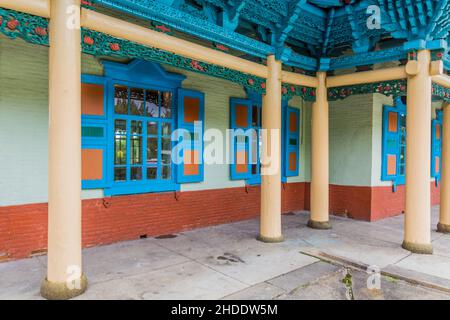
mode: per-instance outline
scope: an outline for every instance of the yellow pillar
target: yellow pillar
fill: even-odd
[[[316,101],[313,105],[312,110],[312,136],[311,159],[311,190],[310,194],[311,200],[310,204],[311,216],[308,222],[308,226],[315,229],[330,229],[331,225],[329,221],[329,108],[326,83],[326,72],[318,72],[317,75],[319,82],[316,95]]]
[[[281,226],[281,171],[280,167],[281,161],[281,77],[282,72],[281,62],[276,60],[274,55],[270,55],[267,60],[268,72],[268,76],[266,84],[266,94],[263,98],[262,117],[262,129],[267,130],[267,135],[263,135],[263,149],[271,152],[262,152],[261,193],[261,203],[260,234],[258,239],[264,242],[279,242],[283,241]],[[271,133],[278,135],[278,139],[275,141],[271,139]],[[268,155],[272,158],[269,166]]]
[[[442,161],[441,184],[440,207],[440,216],[438,225],[437,230],[444,233],[450,233],[450,104],[445,102],[444,106],[444,110],[442,134]]]
[[[76,25],[79,20],[80,0],[52,0],[50,7],[51,16],[49,28],[50,45],[49,52],[49,127],[48,226],[48,257],[47,276],[42,283],[41,292],[42,296],[48,299],[68,299],[84,292],[87,286],[87,280],[82,271],[81,238],[81,112],[80,94],[81,90],[81,41],[80,28]]]
[[[403,248],[415,253],[431,254],[433,251],[431,243],[430,216],[431,212],[430,197],[430,163],[431,141],[431,94],[432,84],[430,74],[430,52],[427,50],[422,50],[418,52],[417,61],[409,61],[406,68],[408,74],[407,85],[407,118],[406,126],[407,130],[406,153],[406,203]]]

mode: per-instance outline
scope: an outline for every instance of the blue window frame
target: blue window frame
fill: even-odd
[[[262,103],[261,98],[254,98],[251,100],[250,111],[250,121],[248,129],[250,129],[249,146],[250,173],[247,184],[252,185],[261,183],[261,164],[259,155],[262,143],[261,132],[260,130],[262,126]]]
[[[406,164],[406,124],[407,108],[401,98],[395,100],[395,106],[383,106],[382,139],[382,169],[381,180],[393,182],[394,192],[397,185],[401,185],[405,183]],[[435,178],[437,184],[440,178],[441,156],[442,118],[442,114],[438,109],[436,119],[432,120],[431,127],[432,136],[431,137],[431,177]]]
[[[258,94],[248,93],[248,99],[230,98],[230,128],[235,130],[240,129],[245,131],[243,132],[235,131],[232,140],[231,158],[236,162],[230,165],[230,175],[232,180],[246,180],[247,185],[260,184],[261,180],[261,166],[259,154],[261,146],[262,108],[262,97]],[[297,176],[299,172],[300,124],[300,110],[295,108],[288,107],[287,101],[282,100],[282,130],[281,134],[282,144],[281,148],[282,156],[281,162],[282,178],[282,182],[286,182],[288,176]],[[237,163],[238,153],[245,153],[245,157],[249,160],[243,164]]]
[[[383,106],[383,116],[382,128],[383,132],[382,139],[382,173],[381,180],[386,181],[393,181],[394,186],[405,183],[406,149],[406,106],[399,97],[395,102],[395,106]]]
[[[233,162],[230,166],[230,175],[232,180],[250,179],[251,167],[249,159],[250,155],[250,141],[251,135],[248,130],[249,130],[251,123],[251,116],[252,100],[247,99],[230,98],[230,128],[234,129],[231,138],[230,136],[231,143],[230,158]]]
[[[185,129],[184,137],[178,137],[178,142],[181,142],[184,146],[181,152],[176,157],[180,156],[185,160],[178,165],[177,172],[177,182],[182,183],[192,183],[204,181],[204,163],[203,158],[204,142],[203,138],[204,126],[205,104],[205,98],[203,93],[187,89],[179,88],[178,91],[178,129]]]
[[[101,84],[104,90],[104,111],[102,116],[89,115],[82,118],[83,149],[104,149],[103,164],[104,174],[101,181],[83,181],[83,188],[104,188],[105,195],[131,194],[137,193],[179,190],[179,183],[185,183],[177,179],[178,168],[172,161],[171,153],[173,144],[171,134],[177,128],[178,108],[178,93],[185,76],[166,72],[162,67],[155,63],[139,60],[134,60],[127,64],[103,61],[105,76],[82,75],[82,83],[90,83]],[[204,121],[204,116],[202,111],[200,121]],[[203,172],[202,164],[199,169]]]
[[[113,170],[114,184],[122,186],[132,182],[135,187],[141,184],[148,185],[150,181],[153,186],[173,185],[175,181],[173,172],[174,168],[171,159],[172,142],[171,135],[175,123],[173,110],[174,90],[167,88],[144,87],[144,85],[116,81],[113,85],[114,98],[113,103],[113,111],[114,159],[114,166]]]
[[[87,189],[104,188],[108,184],[107,159],[107,145],[108,133],[107,129],[108,125],[107,118],[106,102],[108,97],[106,91],[107,81],[104,77],[92,75],[82,75],[81,81],[83,85],[93,85],[102,89],[97,93],[103,96],[98,97],[103,105],[103,110],[97,110],[99,114],[82,114],[81,118],[82,124],[81,132],[82,138],[82,153],[86,150],[93,150],[100,151],[102,155],[102,170],[100,179],[86,179],[82,180],[82,188]],[[84,91],[83,86],[81,91]]]
[[[299,176],[299,168],[300,132],[300,109],[289,107],[284,104],[283,113],[284,118],[283,125],[282,148],[283,160],[282,162],[283,178],[285,181],[287,177],[295,176]]]
[[[442,110],[436,110],[436,118],[432,120],[431,129],[432,134],[431,137],[432,141],[431,142],[431,177],[435,178],[436,185],[439,183],[441,175],[442,159],[442,133],[443,129],[442,125],[443,119],[443,114]]]
[[[244,164],[235,163],[231,165],[231,178],[234,180],[245,179],[247,184],[251,185],[260,184],[261,180],[260,171],[261,173],[261,165],[259,156],[261,145],[261,138],[262,104],[262,99],[260,95],[255,95],[249,94],[250,99],[231,99],[231,129],[243,129],[244,132],[236,131],[233,136],[232,153],[233,157],[241,152],[245,152],[247,162]],[[246,116],[240,122],[237,118],[237,112],[242,116],[242,111],[237,111],[237,108],[247,108]],[[244,165],[248,166],[245,170],[241,169]]]

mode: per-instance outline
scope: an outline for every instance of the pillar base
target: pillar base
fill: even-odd
[[[86,291],[88,283],[86,275],[83,273],[80,280],[80,289],[69,289],[66,283],[54,282],[49,282],[46,277],[42,283],[40,292],[43,297],[49,300],[67,300],[82,294]]]
[[[438,223],[437,227],[437,231],[443,233],[450,233],[450,225],[446,224]]]
[[[308,227],[314,229],[323,230],[327,230],[332,228],[331,223],[328,221],[317,221],[309,220],[307,224]]]
[[[433,249],[432,244],[424,244],[412,243],[404,240],[402,244],[402,247],[407,250],[413,253],[422,254],[431,254],[433,253]]]
[[[268,237],[260,235],[258,235],[257,238],[257,240],[265,243],[279,243],[284,242],[284,237],[282,235],[278,237]]]

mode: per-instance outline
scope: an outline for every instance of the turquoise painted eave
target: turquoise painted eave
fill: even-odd
[[[270,54],[275,54],[286,65],[312,71],[323,69],[327,59],[331,59],[328,68],[351,67],[396,60],[404,54],[397,51],[394,55],[391,49],[381,52],[374,51],[377,45],[388,39],[398,39],[398,47],[405,41],[411,42],[416,40],[431,41],[438,39],[443,40],[448,39],[450,26],[450,0],[353,0],[347,5],[338,0],[91,0],[94,9],[103,7],[125,13],[143,20],[160,23],[181,32],[240,51],[253,57],[263,59]],[[370,15],[366,9],[373,4],[381,9],[381,29],[367,29],[367,20]],[[355,53],[351,59],[347,53],[350,49]],[[345,60],[345,64],[339,65],[340,60]]]

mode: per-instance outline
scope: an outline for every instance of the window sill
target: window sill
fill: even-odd
[[[111,187],[103,189],[105,196],[123,195],[127,195],[147,193],[152,193],[172,191],[176,191],[180,190],[180,185],[171,181],[170,183],[161,183],[157,184],[151,183],[143,183],[136,185],[131,184],[133,183],[125,183],[122,185],[119,183],[117,183]]]

